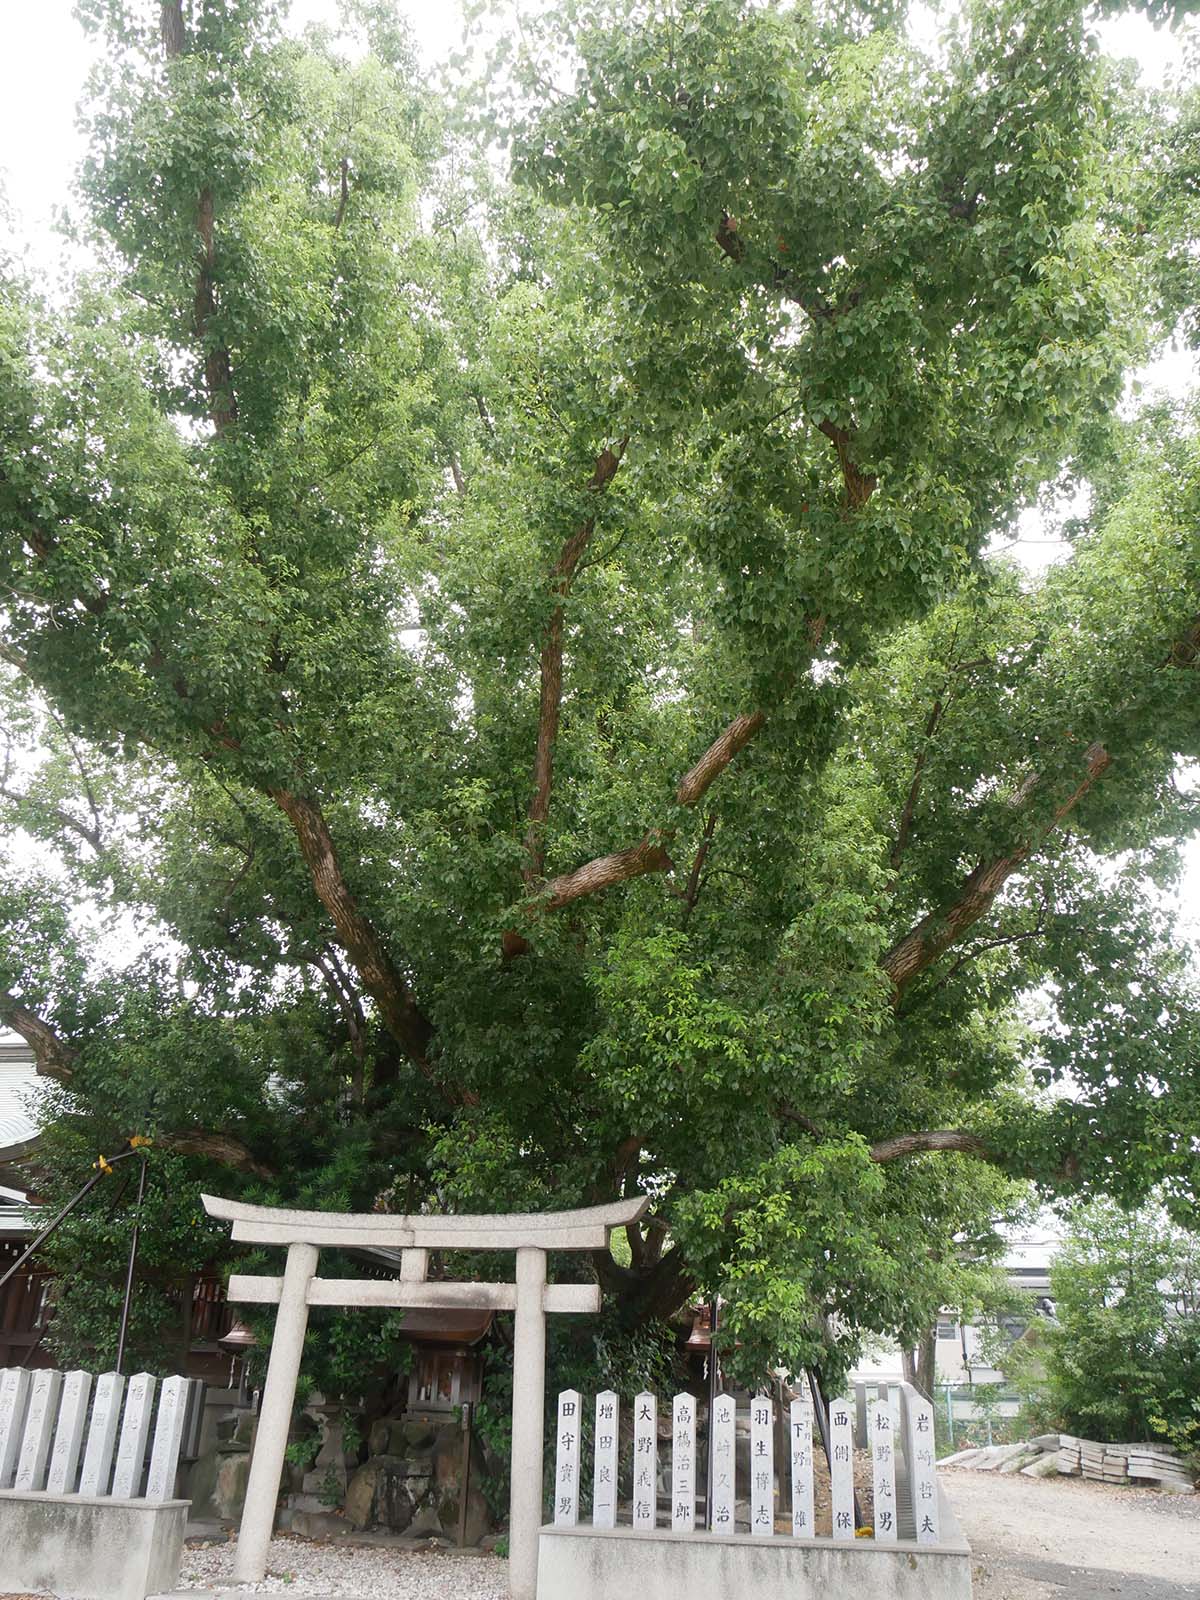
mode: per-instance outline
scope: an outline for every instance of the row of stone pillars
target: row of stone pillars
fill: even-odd
[[[546,1252],[607,1249],[611,1229],[635,1223],[649,1204],[645,1198],[571,1212],[453,1217],[321,1213],[262,1207],[204,1195],[208,1214],[231,1223],[234,1242],[287,1246],[283,1277],[232,1274],[228,1290],[231,1302],[275,1303],[278,1309],[234,1567],[236,1582],[260,1582],[265,1574],[310,1305],[388,1308],[466,1307],[515,1312],[509,1557],[509,1585],[514,1600],[535,1600],[542,1505],[545,1368],[545,1317],[547,1312],[584,1313],[600,1310],[598,1285],[548,1285]],[[517,1258],[514,1284],[428,1282],[429,1250],[513,1250]],[[320,1248],[396,1248],[402,1252],[400,1278],[382,1280],[321,1278],[316,1275]]]

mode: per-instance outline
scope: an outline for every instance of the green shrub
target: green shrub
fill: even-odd
[[[1175,1226],[1154,1206],[1128,1213],[1108,1202],[1098,1202],[1073,1213],[1071,1231],[1051,1268],[1051,1292],[1056,1304],[1057,1326],[1049,1329],[1043,1344],[1047,1403],[1051,1414],[1068,1431],[1112,1443],[1158,1438],[1200,1461],[1200,1241]]]

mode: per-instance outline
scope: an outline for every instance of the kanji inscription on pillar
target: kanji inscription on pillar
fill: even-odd
[[[593,1526],[600,1528],[614,1528],[616,1523],[619,1425],[620,1412],[618,1396],[611,1390],[597,1394],[595,1409],[595,1443],[593,1489]]]
[[[735,1444],[736,1412],[735,1401],[730,1395],[721,1394],[714,1400],[710,1431],[710,1449],[712,1453],[712,1491],[711,1530],[718,1533],[733,1533],[735,1529]]]
[[[752,1398],[750,1405],[751,1423],[751,1458],[750,1467],[751,1533],[758,1535],[774,1535],[774,1404],[769,1398],[760,1395]]]
[[[877,1541],[894,1541],[898,1538],[897,1523],[895,1464],[896,1420],[890,1402],[878,1400],[871,1405],[869,1420],[869,1438],[872,1463],[874,1506],[874,1536]]]
[[[832,1532],[835,1540],[853,1540],[855,1535],[854,1485],[853,1414],[846,1400],[834,1400],[829,1410]]]
[[[65,1375],[51,1462],[46,1485],[48,1493],[67,1494],[75,1492],[91,1393],[92,1376],[84,1370],[74,1370]]]
[[[633,1514],[632,1521],[633,1529],[652,1530],[656,1524],[657,1484],[657,1399],[652,1393],[644,1392],[635,1397],[634,1406]]]
[[[690,1394],[678,1394],[673,1401],[673,1424],[671,1482],[672,1487],[671,1526],[675,1532],[693,1532],[695,1525],[695,1439],[696,1401]]]
[[[44,1369],[35,1373],[31,1390],[24,1433],[14,1484],[18,1491],[40,1491],[44,1488],[63,1381],[63,1373],[53,1370]]]
[[[105,1373],[97,1379],[91,1420],[87,1436],[79,1488],[80,1495],[102,1496],[108,1493],[125,1379],[117,1373]]]
[[[814,1515],[813,1452],[813,1416],[811,1406],[803,1397],[791,1401],[788,1432],[792,1499],[792,1532],[794,1537],[811,1538],[815,1533]]]
[[[24,1433],[25,1421],[32,1378],[28,1369],[6,1368],[0,1375],[0,1490],[12,1487]]]
[[[574,1526],[578,1521],[581,1397],[577,1391],[570,1390],[560,1393],[558,1407],[554,1501],[554,1522],[556,1526]]]
[[[114,1498],[137,1498],[140,1494],[157,1379],[147,1373],[139,1373],[129,1381],[116,1458],[111,1492]]]
[[[186,1377],[174,1376],[163,1383],[153,1440],[146,1489],[146,1499],[164,1502],[173,1496],[187,1408],[189,1383]]]
[[[916,1399],[910,1395],[906,1397],[906,1444],[917,1542],[932,1544],[940,1542],[940,1521],[938,1492],[935,1474],[934,1427],[932,1408],[927,1401]]]

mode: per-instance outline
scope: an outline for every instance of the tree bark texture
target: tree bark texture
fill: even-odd
[[[662,842],[663,837],[657,830],[648,834],[637,844],[624,850],[592,860],[574,871],[554,878],[546,886],[544,906],[551,911],[560,909],[576,900],[645,874],[671,870],[673,862]]]
[[[880,1141],[870,1147],[869,1155],[872,1161],[883,1164],[915,1154],[950,1151],[987,1156],[987,1147],[981,1138],[964,1130],[930,1130],[899,1135]]]
[[[63,1040],[57,1031],[5,989],[0,991],[0,1021],[21,1036],[33,1051],[37,1071],[40,1076],[46,1076],[65,1082],[71,1078],[77,1051]]]
[[[902,1351],[904,1378],[910,1383],[927,1399],[932,1400],[936,1374],[936,1326],[923,1333],[915,1350]]]
[[[540,880],[544,871],[544,828],[549,812],[552,792],[554,755],[561,717],[563,660],[564,602],[594,531],[595,517],[587,517],[566,541],[551,573],[556,601],[541,649],[539,665],[540,689],[538,726],[531,797],[527,812],[525,882],[531,887]],[[615,475],[628,441],[622,441],[615,451],[605,448],[597,458],[588,487],[594,493],[602,492]]]
[[[761,711],[736,716],[712,743],[697,762],[679,781],[676,792],[677,804],[691,808],[701,799],[715,780],[764,725],[766,715]]]
[[[930,912],[886,952],[880,963],[892,984],[897,1004],[907,985],[928,968],[988,912],[1005,883],[1028,860],[1035,845],[1025,841],[1010,851],[979,865],[964,879],[954,900]],[[1057,807],[1046,833],[1053,831],[1111,766],[1111,757],[1103,746],[1096,742],[1086,751],[1087,773],[1069,797]],[[1019,794],[1022,804],[1038,785],[1038,775],[1034,772],[1022,785]]]
[[[365,989],[378,1006],[384,1024],[408,1057],[428,1076],[432,1076],[426,1056],[433,1028],[417,1005],[407,982],[393,963],[379,934],[361,911],[346,882],[326,819],[316,802],[285,789],[271,790],[271,796],[290,821],[319,899],[334,923],[340,942],[354,964]]]

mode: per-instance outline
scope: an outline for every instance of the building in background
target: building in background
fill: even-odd
[[[963,1322],[956,1311],[945,1308],[938,1322],[936,1332],[936,1384],[952,1386],[1001,1383],[1003,1375],[988,1362],[984,1347],[992,1342],[994,1331],[970,1322]],[[1052,1318],[1054,1308],[1050,1296],[1049,1269],[1060,1238],[1053,1218],[1048,1216],[1041,1224],[1012,1237],[1001,1265],[1011,1287],[1031,1297],[1033,1318]],[[1000,1317],[1000,1330],[1010,1343],[1023,1336],[1032,1319],[1027,1316]]]
[[[1049,1291],[1049,1269],[1060,1239],[1055,1218],[1046,1213],[1034,1226],[1011,1235],[1001,1266],[1011,1288],[1031,1296],[1031,1316],[1012,1316],[1000,1318],[1000,1331],[1011,1343],[1023,1336],[1033,1320],[1053,1317],[1054,1310]],[[943,1308],[935,1330],[935,1389],[961,1388],[1002,1383],[1002,1374],[989,1364],[985,1351],[993,1343],[995,1328],[963,1320],[957,1308]],[[903,1364],[899,1347],[880,1349],[855,1367],[852,1377],[869,1380],[901,1380]]]
[[[10,1268],[30,1242],[33,1232],[26,1213],[27,1192],[21,1185],[19,1163],[35,1151],[40,1130],[35,1110],[40,1084],[31,1050],[21,1041],[0,1036],[0,1277]],[[47,1283],[32,1261],[0,1288],[0,1367],[35,1364],[44,1324]]]

